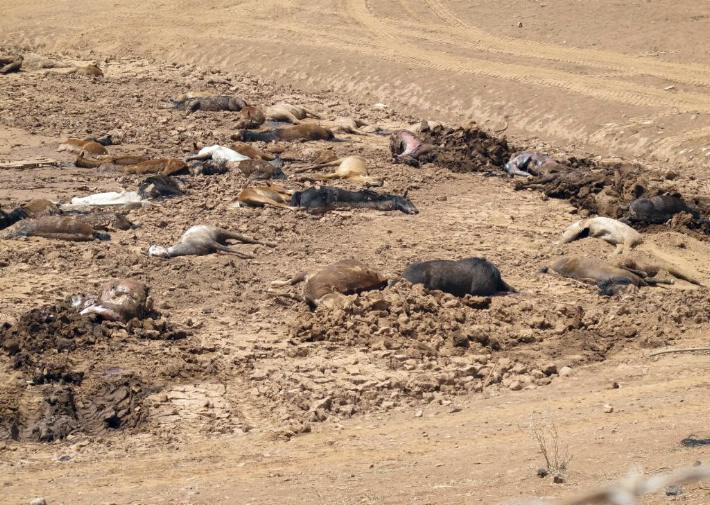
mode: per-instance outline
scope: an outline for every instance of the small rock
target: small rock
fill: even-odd
[[[456,405],[452,405],[449,409],[449,413],[456,413],[461,411],[461,407],[460,407]]]
[[[30,501],[30,505],[47,505],[47,501],[42,497],[38,497],[36,498],[35,498]]]
[[[311,406],[311,410],[314,411],[319,409],[330,410],[332,404],[332,400],[330,397],[326,397],[326,398],[315,401]]]
[[[414,416],[418,418],[423,416],[423,411],[422,409],[419,409],[415,412]]]
[[[544,378],[537,379],[533,382],[538,386],[544,386],[549,385],[552,381],[553,380],[549,377],[542,377]]]
[[[605,413],[612,413],[614,410],[613,406],[609,404],[605,404],[603,409]]]
[[[521,390],[523,386],[521,382],[517,380],[513,380],[508,386],[510,390],[515,391]]]
[[[545,365],[542,369],[543,373],[548,376],[557,373],[557,367],[554,363],[550,363]]]
[[[564,476],[560,474],[556,474],[553,479],[553,482],[557,484],[561,484],[565,482],[565,480]]]
[[[498,368],[502,371],[504,372],[509,370],[512,366],[512,361],[508,358],[500,358],[498,361]]]
[[[518,22],[517,26],[519,27],[517,28],[521,28],[523,27],[523,23],[522,22]]]
[[[521,363],[517,363],[512,367],[511,372],[517,375],[523,374],[527,372],[528,370],[526,366]]]
[[[666,496],[680,496],[683,492],[681,486],[671,485],[666,488],[665,491]]]
[[[535,379],[540,379],[544,377],[546,377],[545,376],[544,372],[538,369],[533,369],[531,373],[532,377]]]
[[[542,467],[537,469],[537,473],[536,471],[538,477],[542,478],[546,477],[549,473],[547,469]]]
[[[612,383],[612,389],[618,389],[620,388],[620,384],[616,381]]]
[[[573,373],[573,369],[571,367],[565,366],[559,370],[559,376],[561,377],[565,377],[569,376]]]

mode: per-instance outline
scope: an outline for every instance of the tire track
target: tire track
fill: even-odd
[[[701,139],[710,139],[710,126],[688,131],[681,134],[666,137],[657,143],[654,151],[670,150],[676,148],[685,144],[699,141]]]
[[[487,51],[505,53],[516,56],[540,59],[596,68],[607,68],[626,75],[648,75],[689,85],[710,87],[710,67],[698,64],[683,64],[645,60],[615,52],[592,49],[581,49],[569,48],[533,41],[495,36],[473,25],[467,23],[450,10],[439,0],[423,0],[432,12],[449,26],[443,25],[441,30],[455,36],[464,38],[478,47]],[[453,30],[450,25],[457,27]]]
[[[410,2],[406,0],[399,0],[399,3],[402,8],[411,19],[415,22],[419,17],[419,16],[412,6]]]
[[[677,92],[672,94],[662,90],[629,82],[605,78],[587,77],[554,69],[545,69],[543,73],[536,67],[521,64],[500,62],[471,57],[456,56],[442,52],[430,50],[408,44],[399,33],[401,27],[392,25],[373,14],[367,0],[346,0],[346,10],[353,20],[363,26],[371,32],[374,40],[379,40],[388,56],[399,63],[414,64],[421,68],[438,71],[471,74],[496,79],[503,79],[520,83],[560,89],[601,100],[646,107],[674,107],[683,112],[710,112],[710,95],[691,92]]]
[[[466,24],[460,19],[452,15],[450,11],[443,7],[440,2],[427,0],[423,0],[423,3],[440,19],[446,24],[451,25],[455,25],[461,28],[468,28]]]

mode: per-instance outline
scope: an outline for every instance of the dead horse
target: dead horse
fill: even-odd
[[[612,265],[596,258],[577,256],[564,256],[555,260],[549,265],[542,268],[541,272],[546,273],[551,270],[562,276],[597,285],[600,294],[608,296],[614,294],[621,286],[633,285],[638,287],[647,286],[653,286],[661,284],[672,284],[673,281],[650,278],[648,272]]]
[[[266,142],[285,141],[314,141],[321,140],[330,141],[335,140],[335,135],[331,130],[315,124],[302,124],[297,126],[287,127],[257,132],[246,130],[242,130],[235,135],[240,140],[245,142],[262,141]]]
[[[403,277],[413,284],[423,284],[428,290],[439,290],[460,297],[467,295],[480,296],[489,296],[501,293],[517,291],[503,280],[500,272],[494,264],[483,258],[472,257],[456,261],[448,260],[434,260],[415,263],[409,266],[403,273]]]
[[[98,299],[89,301],[80,314],[85,315],[94,313],[107,320],[126,322],[134,318],[141,318],[149,311],[148,288],[144,283],[131,279],[119,279],[110,281],[103,285]]]
[[[28,219],[21,221],[8,230],[4,238],[29,237],[34,236],[52,239],[75,241],[110,240],[110,235],[103,231],[96,229],[94,225],[89,220],[78,217],[62,216],[44,216],[37,219]]]
[[[232,254],[243,259],[252,258],[254,256],[236,251],[228,246],[229,241],[238,241],[243,243],[264,245],[270,247],[275,247],[275,244],[247,237],[239,233],[208,225],[197,225],[191,227],[183,233],[179,240],[175,245],[167,247],[156,245],[151,245],[148,250],[148,255],[166,258],[191,255],[206,255],[214,253],[221,253]]]
[[[377,271],[360,261],[353,259],[345,259],[321,268],[312,272],[302,272],[285,281],[275,281],[271,283],[272,287],[292,285],[305,281],[305,285],[303,293],[303,298],[312,310],[321,305],[328,306],[342,295],[349,295],[371,290],[384,288],[387,284],[387,278]]]
[[[398,210],[407,214],[418,214],[418,210],[411,201],[404,196],[378,193],[371,190],[349,191],[331,187],[321,187],[319,188],[310,188],[304,191],[296,192],[292,195],[290,205],[294,207],[303,208],[310,211],[324,211],[341,208],[371,208],[385,211]]]

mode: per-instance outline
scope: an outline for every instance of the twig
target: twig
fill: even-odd
[[[560,437],[557,425],[553,420],[538,419],[531,415],[529,429],[531,435],[538,445],[538,450],[545,460],[546,468],[550,473],[557,474],[565,473],[572,458],[569,453],[569,448],[566,444],[563,448],[560,444]]]
[[[648,355],[651,357],[659,355],[674,353],[680,353],[703,352],[710,352],[710,347],[697,347],[695,348],[668,349],[665,349],[653,352]]]
[[[506,118],[506,122],[504,127],[500,129],[496,130],[493,130],[495,134],[496,133],[501,133],[507,130],[509,126],[509,123],[507,119]]]
[[[490,381],[497,367],[497,363],[495,363],[489,372],[486,378],[483,383],[482,388],[482,390],[486,390],[485,389],[490,383]]]

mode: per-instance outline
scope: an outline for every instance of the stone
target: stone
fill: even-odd
[[[603,409],[605,413],[612,413],[614,410],[613,406],[609,404],[605,404]]]
[[[523,388],[523,384],[518,380],[513,380],[508,386],[510,390],[514,391],[518,391],[522,389]]]
[[[498,360],[498,369],[504,372],[509,370],[510,369],[512,365],[512,361],[508,358],[502,358]]]
[[[528,370],[526,366],[521,363],[517,363],[512,367],[511,372],[517,375],[523,374],[527,372]]]
[[[561,377],[565,377],[569,376],[573,373],[573,369],[571,367],[565,366],[559,370],[559,376]]]
[[[41,497],[36,497],[30,501],[30,505],[47,505],[47,502],[45,498]]]
[[[666,488],[665,491],[666,496],[678,496],[682,495],[682,488],[679,486],[675,485],[671,485]]]
[[[548,376],[557,373],[557,367],[554,363],[550,363],[543,366],[542,371],[544,374]]]

